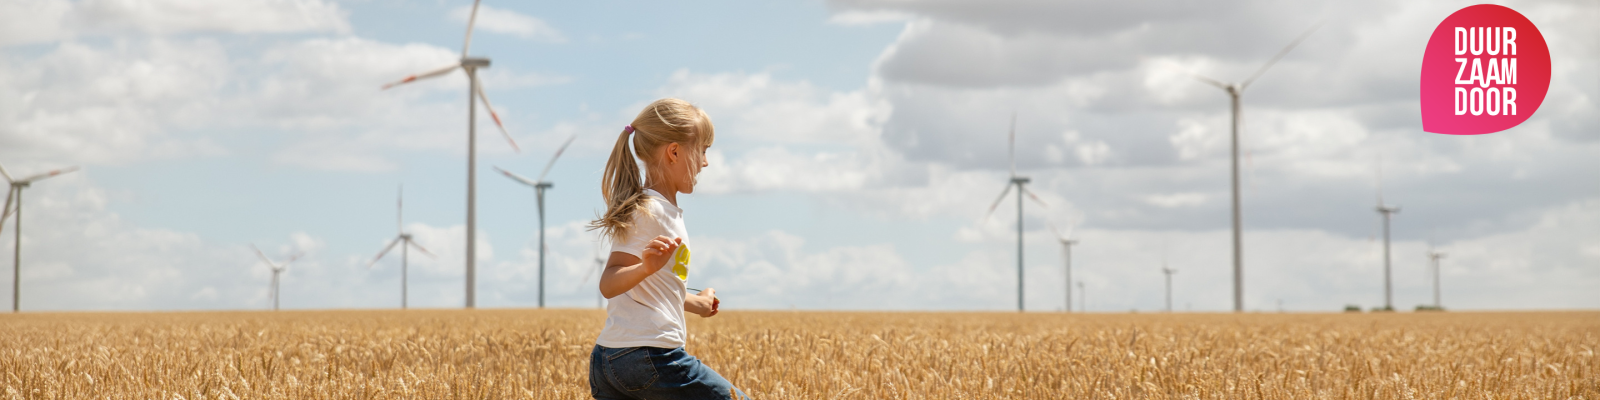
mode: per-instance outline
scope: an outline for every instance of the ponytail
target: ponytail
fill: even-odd
[[[621,241],[632,227],[632,216],[637,211],[649,212],[644,203],[648,198],[644,195],[642,177],[629,143],[630,135],[635,131],[631,125],[624,128],[607,162],[601,182],[602,195],[607,205],[607,210],[601,217],[588,225],[591,230],[597,229],[614,243]]]
[[[640,112],[633,122],[623,129],[607,161],[601,183],[601,193],[607,207],[603,215],[588,224],[589,230],[598,230],[615,244],[624,241],[633,226],[635,213],[650,214],[646,203],[651,199],[644,194],[647,173],[650,182],[661,178],[655,158],[656,150],[668,143],[692,144],[709,147],[714,139],[714,128],[704,111],[683,100],[667,98],[653,102]],[[642,172],[635,157],[644,164],[646,169]],[[700,165],[696,159],[692,164],[696,169]]]

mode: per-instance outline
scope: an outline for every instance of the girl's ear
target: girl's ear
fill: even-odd
[[[680,157],[679,152],[681,146],[677,143],[669,143],[664,149],[664,154],[666,163],[673,166]]]

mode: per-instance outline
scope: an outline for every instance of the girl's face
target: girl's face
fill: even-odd
[[[704,145],[671,143],[664,147],[662,156],[665,180],[676,191],[680,193],[693,193],[697,175],[709,165],[705,153],[709,147]]]

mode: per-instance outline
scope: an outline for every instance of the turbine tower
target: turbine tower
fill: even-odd
[[[14,229],[13,292],[13,313],[20,312],[20,268],[22,191],[35,182],[78,170],[77,166],[49,171],[20,179],[14,179],[4,167],[0,165],[0,175],[9,183],[5,206],[0,209],[0,231],[3,231],[4,222],[10,215],[15,214]]]
[[[1446,257],[1445,253],[1430,249],[1428,254],[1433,267],[1434,289],[1433,295],[1434,299],[1434,307],[1437,312],[1443,310],[1440,298],[1440,268],[1441,260]]]
[[[529,186],[535,188],[539,222],[539,299],[538,303],[540,308],[545,308],[545,257],[547,250],[545,239],[545,191],[553,186],[552,182],[544,181],[556,161],[577,136],[573,135],[559,147],[537,179],[531,180],[496,166],[495,169],[511,179]]]
[[[1073,226],[1069,224],[1067,234],[1063,235],[1060,231],[1058,231],[1053,223],[1050,223],[1051,230],[1063,247],[1064,253],[1064,262],[1065,266],[1064,270],[1065,280],[1065,309],[1068,314],[1072,312],[1071,292],[1072,281],[1071,276],[1072,266],[1071,262],[1072,246],[1079,244],[1078,240],[1070,238]]]
[[[1018,189],[1017,206],[1017,248],[1018,276],[1017,305],[1019,313],[1024,310],[1024,290],[1023,285],[1024,281],[1023,224],[1023,194],[1044,206],[1044,202],[1024,186],[1031,181],[1028,177],[1019,176],[1016,172],[1015,151],[1015,127],[1016,117],[1014,113],[1011,122],[1011,128],[1009,136],[1009,151],[1008,156],[1010,164],[1010,180],[1004,190],[989,208],[985,218],[992,214],[998,206],[1006,197],[1014,186]]]
[[[259,248],[252,244],[251,246],[260,259],[268,264],[272,272],[272,277],[270,290],[273,304],[273,311],[278,311],[280,299],[279,290],[279,276],[286,268],[291,263],[301,257],[302,253],[297,253],[290,256],[287,260],[280,264],[274,262],[266,256]]]
[[[1231,102],[1231,141],[1232,145],[1231,158],[1232,198],[1234,311],[1243,312],[1242,275],[1242,234],[1239,173],[1239,146],[1240,98],[1244,90],[1291,50],[1318,28],[1320,25],[1311,28],[1284,48],[1257,71],[1244,81],[1236,83],[1226,83],[1210,78],[1194,74],[1196,79],[1224,90],[1229,95]]]
[[[469,15],[461,59],[457,63],[434,70],[409,76],[398,81],[384,85],[385,89],[419,80],[442,76],[459,68],[465,72],[469,81],[468,95],[467,186],[466,242],[465,251],[465,308],[475,308],[476,252],[475,248],[476,220],[475,204],[476,140],[475,128],[476,104],[480,100],[514,151],[521,151],[506,129],[484,93],[476,75],[477,69],[490,67],[490,59],[482,57],[469,57],[469,51],[474,23],[480,0],[476,0]]]
[[[397,236],[366,266],[370,269],[389,251],[397,245],[401,245],[402,268],[401,285],[401,299],[402,309],[408,309],[408,248],[413,247],[433,259],[433,254],[415,242],[412,235],[404,231],[403,226],[403,184],[397,196]]]

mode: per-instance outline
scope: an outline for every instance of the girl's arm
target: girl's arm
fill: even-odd
[[[704,317],[710,317],[716,315],[721,301],[715,297],[715,288],[707,288],[700,293],[688,295],[685,300],[684,307],[685,311]]]
[[[663,236],[658,236],[642,250],[643,259],[623,252],[615,252],[611,253],[605,269],[601,276],[599,287],[603,296],[609,299],[626,292],[630,290],[647,277],[661,269],[675,252],[682,243],[682,239],[670,239]]]

